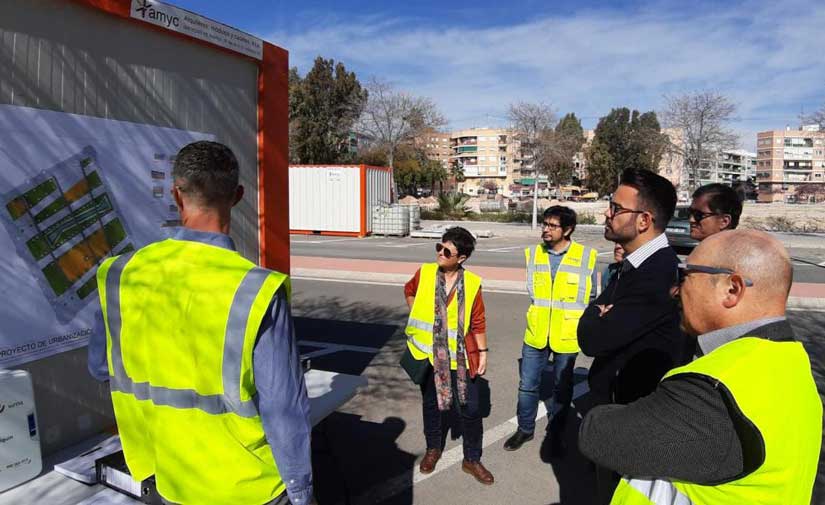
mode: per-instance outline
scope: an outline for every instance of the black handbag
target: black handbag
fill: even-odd
[[[412,354],[409,347],[405,346],[405,350],[400,360],[400,365],[415,384],[420,385],[424,383],[428,375],[430,364],[428,359],[417,360]]]

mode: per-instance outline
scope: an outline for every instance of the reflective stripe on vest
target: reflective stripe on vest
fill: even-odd
[[[576,332],[578,320],[589,303],[590,294],[595,288],[592,284],[592,276],[596,261],[596,251],[592,248],[584,246],[572,241],[553,277],[549,255],[541,245],[525,249],[527,272],[527,290],[532,302],[527,315],[527,328],[525,332],[525,343],[539,349],[549,346],[556,352],[573,353],[579,350]],[[571,278],[575,278],[576,290],[571,292]]]
[[[694,505],[689,497],[684,494],[671,483],[663,480],[627,479],[623,478],[619,483],[614,493],[611,505],[619,503],[626,505]]]
[[[110,379],[112,390],[134,395],[138,400],[150,400],[156,405],[163,405],[178,408],[196,408],[211,414],[233,413],[245,417],[253,417],[259,414],[253,399],[243,401],[240,394],[241,358],[248,315],[259,291],[271,272],[260,268],[254,268],[248,272],[235,294],[226,328],[226,333],[224,342],[222,375],[224,391],[224,395],[202,395],[193,390],[173,389],[157,386],[144,382],[134,382],[124,370],[120,345],[120,330],[121,324],[119,291],[120,277],[125,266],[134,253],[130,253],[119,257],[113,262],[106,277],[107,315],[109,319],[109,329],[112,345],[111,357],[114,374]]]
[[[421,266],[419,278],[419,285],[405,330],[408,348],[416,359],[429,359],[432,363],[433,322],[435,318],[435,292],[437,269],[437,265],[433,263],[428,263]],[[465,297],[465,308],[464,321],[465,335],[470,329],[470,323],[473,305],[481,285],[481,278],[471,272],[464,270]],[[454,295],[447,307],[448,311],[448,348],[453,370],[457,367],[457,297]]]
[[[821,442],[822,404],[814,381],[808,356],[800,343],[791,341],[772,341],[755,337],[743,337],[723,345],[685,366],[669,371],[662,380],[685,374],[704,377],[716,384],[716,388],[733,402],[732,410],[745,418],[740,421],[754,425],[761,440],[753,442],[759,446],[743,448],[746,454],[765,454],[761,462],[751,473],[718,485],[708,486],[679,481],[634,479],[629,477],[622,479],[614,494],[611,505],[734,505],[749,503],[776,505],[810,503],[813,485],[817,470]]]

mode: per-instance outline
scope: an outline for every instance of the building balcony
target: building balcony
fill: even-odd
[[[477,146],[468,146],[470,145],[463,146],[461,145],[454,148],[455,152],[458,154],[472,153],[474,154],[478,152],[478,150]]]

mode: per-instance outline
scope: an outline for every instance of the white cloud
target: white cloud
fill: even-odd
[[[665,3],[650,5],[631,14],[602,10],[587,10],[574,16],[544,17],[522,24],[482,28],[459,26],[445,29],[428,25],[424,21],[370,16],[357,19],[325,17],[323,26],[311,27],[300,33],[273,33],[264,37],[289,50],[292,63],[305,72],[318,54],[340,60],[363,77],[376,74],[413,93],[432,97],[455,127],[502,123],[507,104],[518,100],[552,102],[561,113],[572,111],[585,118],[585,126],[594,126],[596,118],[607,113],[611,107],[628,106],[646,110],[660,108],[663,94],[710,87],[727,94],[739,105],[739,115],[744,119],[733,126],[744,133],[743,146],[750,149],[755,142],[754,131],[777,128],[795,122],[801,104],[809,110],[825,101],[825,67],[821,62],[821,32],[825,22],[825,3],[793,1],[777,3],[747,2],[734,7],[707,8],[689,15],[677,13]]]

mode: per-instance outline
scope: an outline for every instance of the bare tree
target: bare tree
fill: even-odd
[[[669,147],[671,151],[683,156],[689,175],[690,191],[694,190],[700,179],[700,169],[702,165],[714,161],[721,151],[735,148],[739,137],[725,124],[734,119],[737,107],[728,97],[714,90],[704,90],[677,95],[665,95],[665,109],[661,114],[666,127],[678,129],[682,132],[682,142],[671,142]]]
[[[509,105],[508,116],[515,134],[519,140],[523,166],[525,161],[530,164],[534,177],[532,220],[532,228],[535,229],[537,225],[538,175],[550,166],[554,158],[552,157],[555,119],[555,113],[550,105],[541,102],[535,103],[519,102]]]
[[[820,109],[816,111],[809,115],[804,115],[802,118],[803,122],[809,124],[814,124],[818,125],[821,131],[825,131],[825,104]]]
[[[368,97],[367,103],[358,123],[359,132],[371,140],[375,147],[385,150],[389,166],[393,166],[398,147],[405,142],[411,142],[415,137],[428,128],[438,129],[446,125],[446,121],[430,98],[417,97],[395,89],[386,81],[373,78],[367,83]]]

